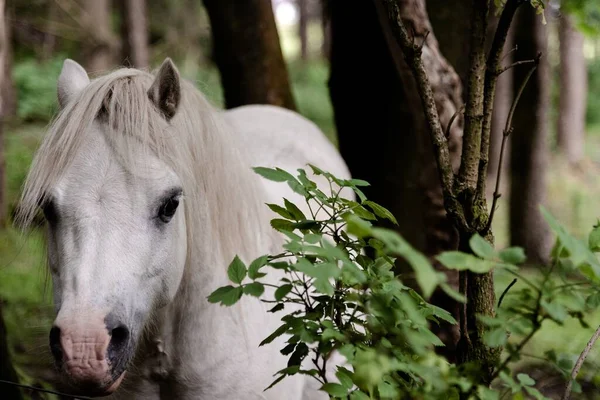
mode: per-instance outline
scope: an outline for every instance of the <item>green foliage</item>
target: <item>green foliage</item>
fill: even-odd
[[[588,92],[586,110],[586,123],[589,125],[600,125],[600,59],[596,58],[588,63]]]
[[[17,114],[20,119],[27,121],[49,121],[57,108],[56,82],[62,67],[63,57],[56,57],[46,62],[40,63],[33,59],[21,61],[14,65],[13,74],[18,96],[18,107]]]
[[[239,300],[243,294],[260,297],[266,285],[275,288],[273,298],[261,298],[274,305],[270,312],[282,312],[282,325],[260,344],[269,345],[275,338],[285,335],[288,340],[280,352],[289,358],[287,368],[279,371],[271,387],[292,374],[307,374],[320,382],[322,391],[337,399],[462,398],[498,399],[502,393],[543,399],[532,378],[522,373],[512,376],[508,362],[520,359],[523,347],[538,332],[545,319],[561,323],[570,315],[583,320],[583,315],[600,305],[600,294],[597,283],[600,278],[600,265],[593,251],[598,251],[598,228],[594,228],[587,242],[574,238],[544,209],[544,215],[558,238],[552,254],[552,265],[534,282],[521,275],[519,266],[527,259],[521,247],[497,251],[477,233],[470,240],[471,253],[452,251],[443,253],[436,258],[448,268],[483,273],[495,269],[515,275],[528,285],[505,295],[495,318],[479,316],[487,328],[485,343],[492,347],[505,346],[506,357],[496,366],[493,390],[478,383],[476,365],[453,365],[435,353],[435,347],[444,345],[429,327],[442,321],[456,324],[452,314],[425,301],[437,287],[456,298],[463,298],[445,283],[445,275],[435,271],[429,260],[393,231],[373,226],[378,217],[396,222],[388,210],[366,199],[360,188],[368,183],[357,180],[342,180],[311,165],[312,173],[328,179],[330,189],[327,193],[320,190],[303,169],[295,176],[281,169],[255,168],[255,172],[267,179],[289,185],[295,192],[304,195],[309,216],[287,199],[280,205],[268,205],[280,218],[273,219],[272,226],[288,238],[283,253],[256,258],[248,268],[236,257],[227,272],[234,285],[218,288],[209,298],[210,302],[230,306]],[[419,292],[402,283],[404,276],[394,273],[395,257],[402,257],[411,267],[419,288]],[[328,360],[333,351],[343,355],[348,364],[334,366],[337,382],[328,381],[325,372]],[[275,285],[264,279],[269,276],[269,268],[284,271],[286,275]],[[353,189],[359,202],[339,196],[343,188]],[[576,273],[582,277],[575,286],[559,282]],[[567,375],[568,371],[557,357],[547,359]],[[517,343],[508,340],[511,335],[522,337]]]
[[[598,1],[582,0],[561,0],[561,10],[572,15],[573,16],[578,27],[582,32],[590,36],[597,36],[600,32],[600,4]]]

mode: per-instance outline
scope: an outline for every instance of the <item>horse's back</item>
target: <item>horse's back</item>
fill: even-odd
[[[297,168],[305,167],[308,162],[341,178],[349,178],[350,175],[346,165],[335,147],[314,123],[297,113],[280,107],[268,105],[248,105],[229,110],[224,113],[226,120],[233,126],[241,146],[251,165],[256,166],[277,167],[288,170],[293,173]]]

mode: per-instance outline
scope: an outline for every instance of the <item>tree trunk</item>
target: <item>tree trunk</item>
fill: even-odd
[[[3,229],[6,224],[7,216],[6,176],[6,170],[4,150],[4,142],[3,127],[5,116],[3,96],[0,96],[0,229]],[[10,73],[6,69],[7,65],[6,60],[8,54],[7,39],[6,35],[7,27],[5,16],[5,0],[0,0],[0,93],[4,94],[4,88],[7,82],[5,78]]]
[[[0,60],[4,63],[0,67],[2,69],[2,73],[0,76],[1,81],[0,88],[1,115],[2,120],[15,116],[17,111],[17,97],[15,85],[12,76],[12,25],[3,17],[12,15],[8,5],[2,17],[3,22],[2,27],[3,30],[0,35],[4,35],[2,41],[2,54]],[[0,142],[0,148],[2,145]]]
[[[459,76],[464,87],[466,83],[469,70],[469,46],[465,45],[469,41],[470,35],[472,7],[473,0],[427,0],[426,4],[430,21],[444,55]]]
[[[321,26],[323,38],[321,49],[321,51],[323,58],[329,61],[330,60],[331,44],[331,26],[330,21],[329,0],[322,0],[321,17]]]
[[[85,67],[90,73],[105,72],[114,65],[114,54],[115,40],[111,29],[110,0],[84,0],[83,5],[83,14],[82,21],[87,25],[86,40],[82,43]]]
[[[587,93],[587,73],[586,64],[583,52],[584,38],[574,25],[572,17],[565,14],[560,17],[559,26],[560,56],[560,93],[558,119],[557,142],[559,149],[571,164],[577,164],[584,158],[585,120]]]
[[[388,208],[397,218],[399,225],[396,229],[415,247],[429,255],[434,255],[444,250],[455,248],[457,239],[454,229],[446,216],[429,134],[416,84],[397,44],[391,34],[386,12],[378,8],[380,4],[371,0],[331,0],[329,5],[331,16],[331,74],[329,85],[341,152],[353,176],[369,181],[371,185],[366,192],[368,197]],[[440,53],[434,35],[430,33],[427,39],[427,50],[423,52],[436,96],[436,105],[445,127],[461,103],[461,86],[459,78]],[[423,0],[402,0],[401,5],[404,19],[414,30],[417,42],[422,42],[426,32],[431,32]],[[461,119],[454,123],[450,138],[450,146],[457,162],[460,151]],[[457,335],[456,330],[446,329],[440,336],[447,346],[444,350],[451,359]],[[432,300],[452,312],[457,303],[441,297]]]
[[[532,7],[521,7],[516,15],[514,41],[518,48],[514,53],[515,61],[533,59],[539,51],[543,54],[538,67],[524,90],[513,119],[514,130],[511,134],[511,179],[510,202],[510,237],[512,245],[524,247],[529,262],[535,263],[546,262],[551,244],[548,227],[541,214],[539,208],[546,200],[546,173],[548,153],[547,140],[548,129],[547,114],[549,102],[549,68],[547,54],[547,30],[543,24],[541,16],[536,14]],[[528,71],[529,66],[519,66],[513,69],[514,83],[514,90],[517,91]]]
[[[149,51],[148,44],[149,40],[148,36],[149,32],[147,15],[146,0],[123,0],[120,2],[121,20],[122,50],[122,59],[125,64],[137,68],[147,68],[149,65]]]
[[[308,60],[308,31],[309,19],[308,0],[297,0],[299,15],[298,31],[300,42],[300,56],[303,61]]]
[[[270,104],[295,109],[295,105],[288,78],[287,67],[284,60],[270,0],[204,0],[211,24],[214,57],[220,72],[226,107],[231,108],[247,104]]]

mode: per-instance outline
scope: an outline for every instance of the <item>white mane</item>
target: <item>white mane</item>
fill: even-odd
[[[265,236],[273,234],[264,227],[265,212],[263,189],[235,146],[232,134],[226,127],[221,115],[191,83],[181,81],[181,101],[176,115],[168,122],[159,114],[146,93],[154,80],[153,74],[134,69],[119,69],[110,74],[95,79],[62,110],[51,124],[35,157],[24,187],[16,223],[26,228],[31,224],[39,205],[64,174],[92,130],[91,125],[100,118],[109,128],[103,129],[114,150],[126,164],[132,166],[139,161],[140,151],[152,152],[173,169],[183,182],[188,236],[188,252],[202,251],[200,244],[202,238],[214,238],[211,252],[215,257],[211,261],[225,266],[237,254],[244,258],[256,255],[267,241]],[[208,225],[199,226],[198,221],[209,221]]]

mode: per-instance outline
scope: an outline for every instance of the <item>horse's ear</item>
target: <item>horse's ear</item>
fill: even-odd
[[[168,121],[175,115],[180,101],[181,92],[179,72],[170,58],[166,58],[159,70],[152,85],[148,91],[148,95],[150,99],[163,114]]]
[[[58,100],[61,107],[64,108],[69,101],[78,93],[90,83],[89,78],[84,68],[76,62],[70,59],[65,59],[58,81],[57,88]]]

